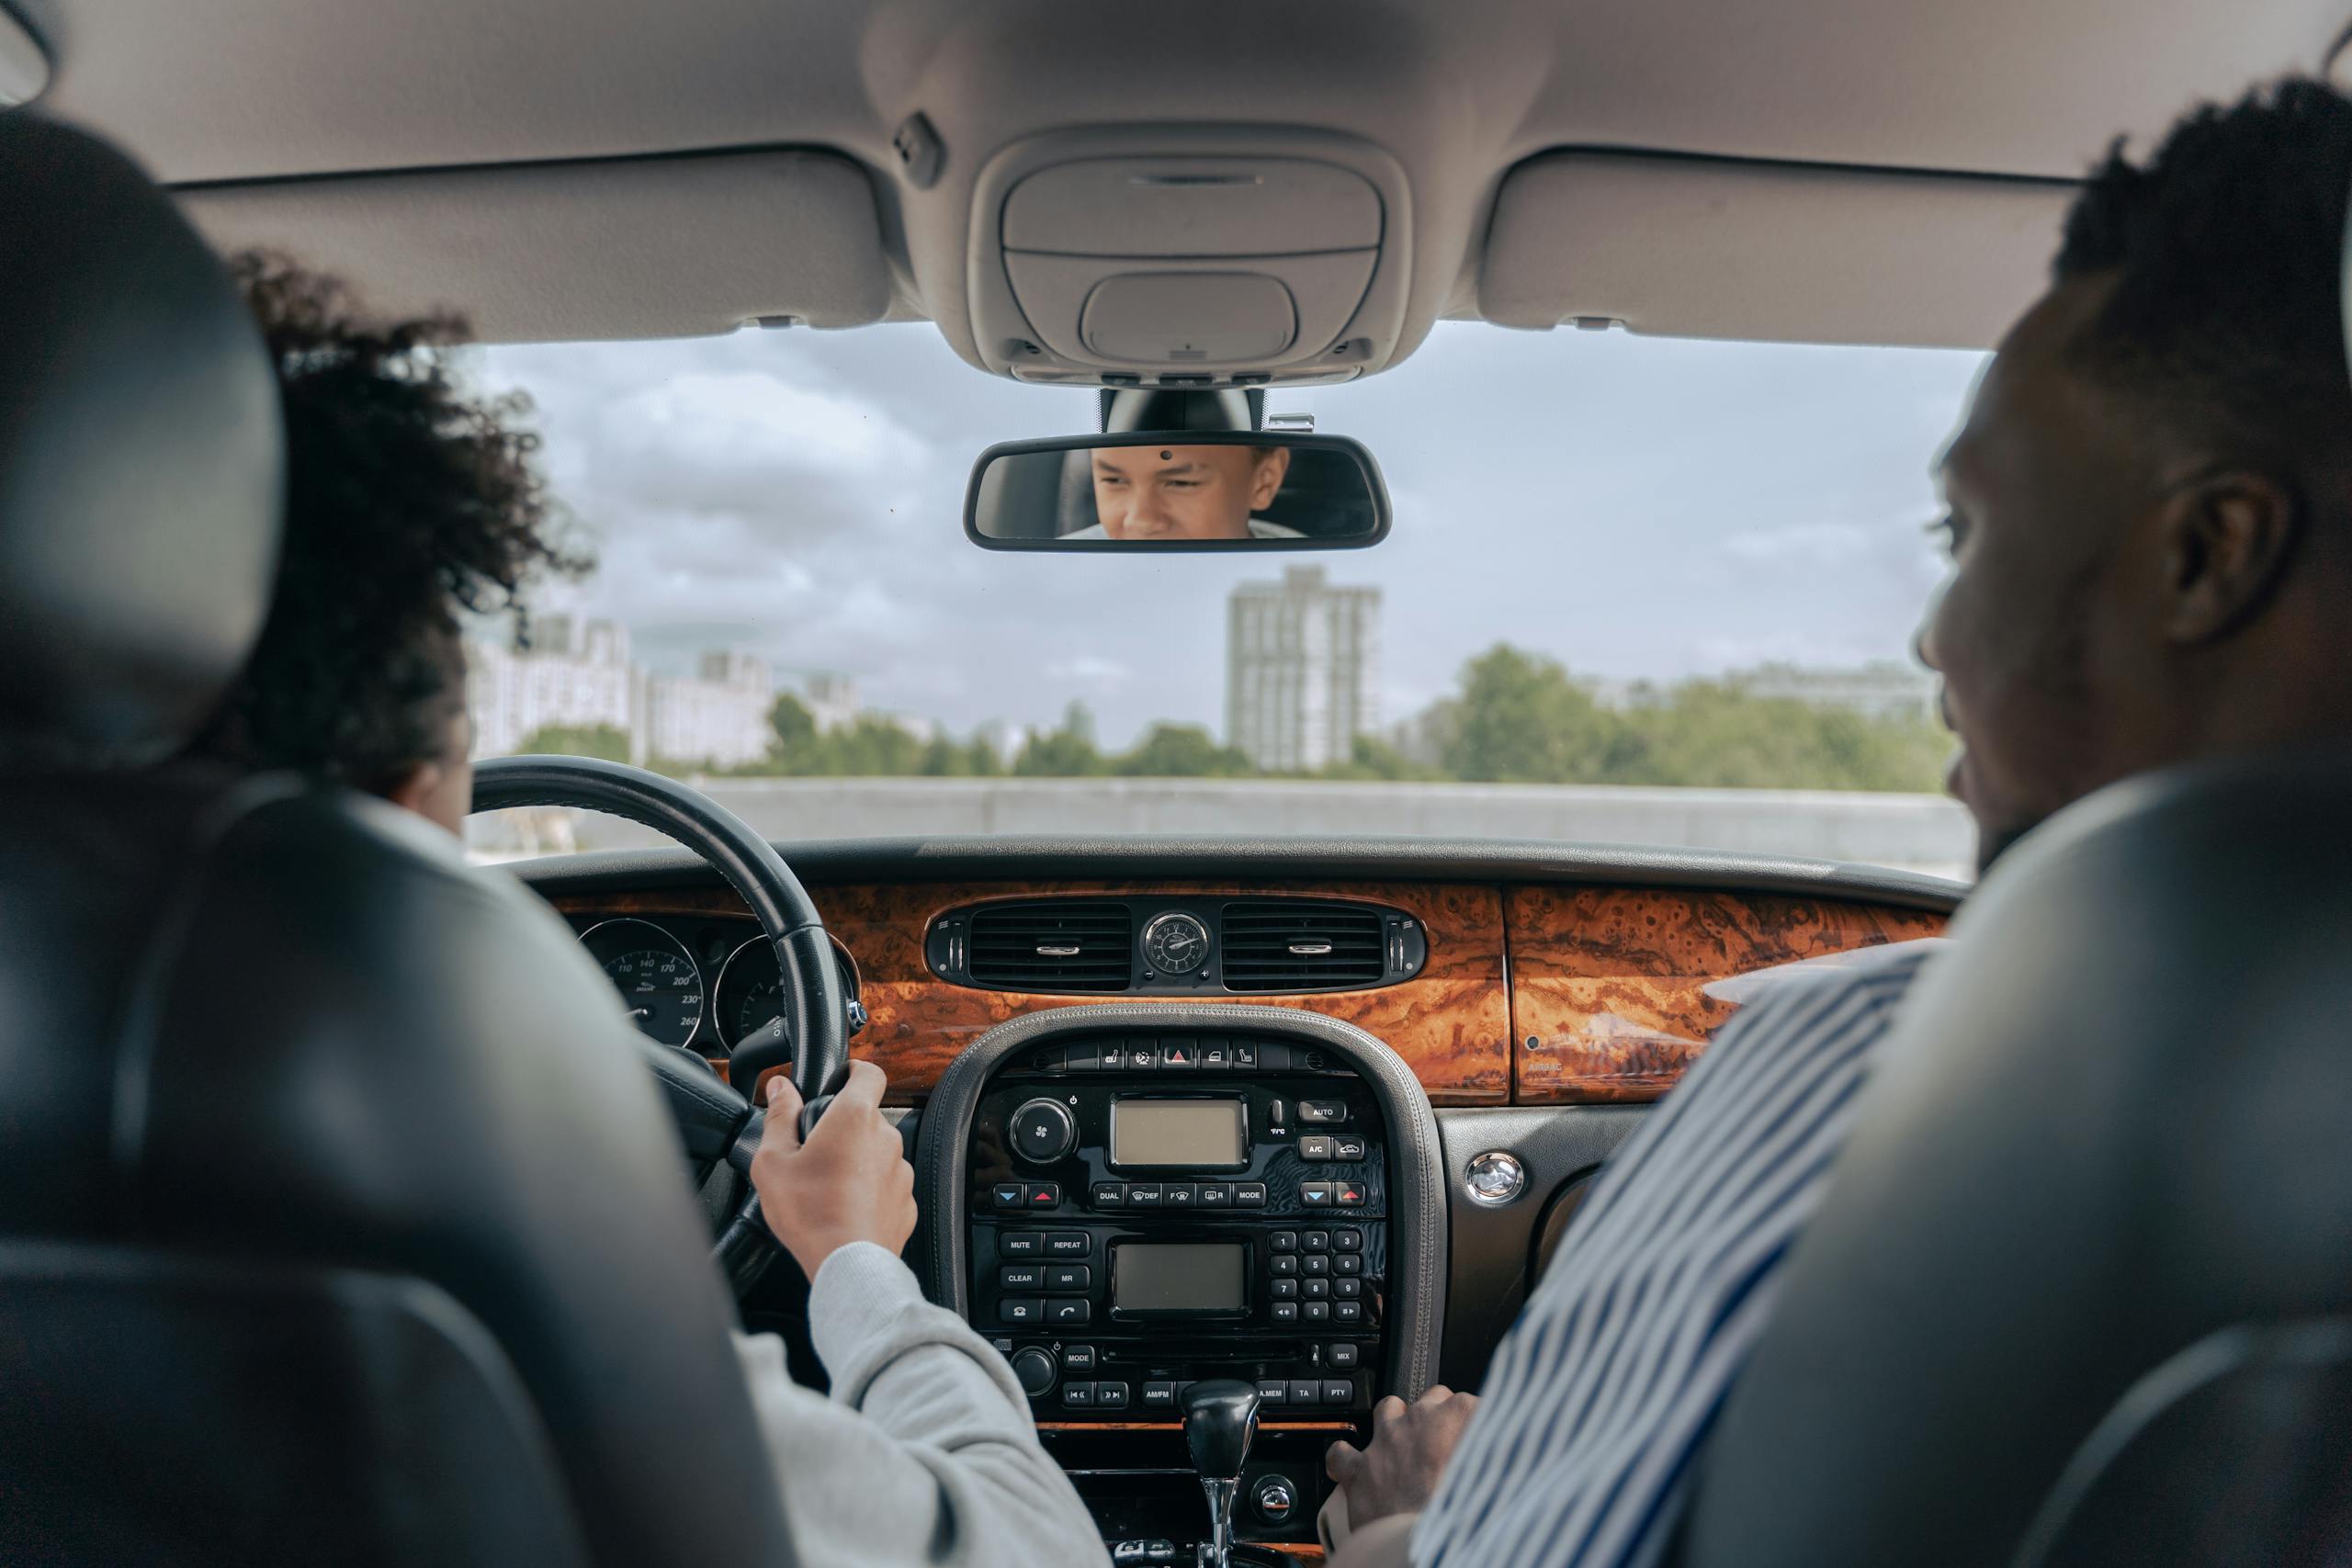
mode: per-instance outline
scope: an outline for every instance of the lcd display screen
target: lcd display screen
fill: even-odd
[[[1126,1243],[1114,1250],[1113,1307],[1121,1312],[1185,1313],[1238,1313],[1246,1310],[1244,1243],[1150,1244]]]
[[[1205,1168],[1244,1168],[1249,1163],[1245,1107],[1238,1099],[1164,1100],[1122,1099],[1114,1102],[1111,1130],[1111,1164],[1123,1168],[1164,1166]]]

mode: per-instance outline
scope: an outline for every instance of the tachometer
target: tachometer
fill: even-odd
[[[700,1027],[707,1001],[702,973],[683,943],[662,928],[641,919],[617,919],[603,922],[582,934],[582,940],[622,997],[637,1027],[650,1038],[675,1046],[687,1045]]]
[[[730,1049],[782,1014],[781,986],[774,946],[763,935],[742,942],[731,953],[720,969],[715,993],[715,1019],[721,1041]],[[859,997],[859,977],[847,952],[837,942],[832,944],[836,965],[847,998],[854,1004]]]

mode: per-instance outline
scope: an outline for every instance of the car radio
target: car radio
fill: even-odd
[[[1041,1420],[1118,1422],[1174,1417],[1183,1385],[1200,1378],[1244,1376],[1259,1386],[1264,1419],[1341,1417],[1366,1410],[1378,1395],[1388,1245],[1385,1130],[1370,1088],[1331,1052],[1252,1036],[1186,1031],[1075,1035],[1010,1059],[989,1084],[974,1118],[967,1159],[971,1322],[1008,1354]]]

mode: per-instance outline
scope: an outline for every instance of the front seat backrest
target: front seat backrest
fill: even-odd
[[[0,118],[0,1562],[789,1564],[793,1553],[675,1134],[636,1058],[616,997],[558,918],[510,880],[475,874],[446,833],[378,801],[280,780],[236,780],[178,756],[220,701],[259,631],[273,572],[282,464],[271,368],[232,284],[171,206],[122,156],[79,132],[20,114]]]
[[[2002,861],[1954,920],[1955,948],[1922,976],[1887,1043],[1829,1190],[1785,1271],[1772,1319],[1702,1458],[1684,1562],[1747,1567],[2340,1562],[2352,1547],[2352,754],[2328,751],[2201,765],[2115,785],[2052,819]]]

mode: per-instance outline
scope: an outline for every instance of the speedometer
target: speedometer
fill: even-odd
[[[581,937],[619,994],[636,1026],[651,1039],[675,1046],[686,1046],[700,1028],[706,1002],[704,980],[692,956],[674,936],[650,922],[630,918],[602,921]]]

